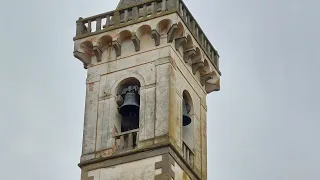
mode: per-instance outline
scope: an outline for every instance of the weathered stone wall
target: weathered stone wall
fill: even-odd
[[[156,162],[158,162],[162,161],[162,156],[155,156],[157,157],[150,158],[118,165],[106,168],[103,168],[91,171],[88,172],[88,177],[90,177],[94,180],[139,180],[137,179],[144,180],[152,180],[156,177],[155,176],[161,173],[161,171],[156,171],[155,166]]]

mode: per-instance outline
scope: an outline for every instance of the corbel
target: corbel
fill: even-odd
[[[175,33],[177,31],[178,27],[178,25],[177,24],[173,24],[170,28],[167,34],[168,35],[167,38],[167,42],[169,43],[173,42]]]
[[[87,69],[87,65],[91,63],[91,55],[87,53],[76,51],[73,52],[75,58],[79,59],[84,65],[84,68]]]
[[[121,46],[118,40],[116,40],[112,42],[112,45],[115,50],[116,54],[116,58],[117,57],[121,56]]]
[[[158,31],[154,29],[155,30],[152,30],[151,34],[152,36],[152,40],[153,38],[155,42],[155,46],[159,46],[160,44],[160,35]]]
[[[99,48],[101,47],[95,46],[93,47],[93,51],[97,59],[97,62],[100,62],[102,57],[102,50]]]
[[[179,47],[187,42],[187,38],[183,36],[183,37],[176,38],[175,41],[175,46],[176,50],[179,50]]]
[[[201,85],[204,86],[207,81],[213,78],[213,73],[211,72],[203,75],[201,75],[200,80]]]
[[[203,62],[200,62],[192,64],[192,71],[194,75],[195,75],[197,71],[198,71],[202,68],[204,68],[204,63]]]
[[[132,36],[132,40],[133,42],[135,47],[135,51],[139,51],[140,49],[140,39],[135,35]]]
[[[196,50],[193,48],[191,48],[185,51],[184,52],[183,59],[184,57],[184,61],[186,64],[189,60],[190,59],[196,55]]]

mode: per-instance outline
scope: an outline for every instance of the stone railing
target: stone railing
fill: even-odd
[[[84,18],[80,18],[77,22],[76,39],[96,33],[101,31],[105,29],[107,30],[111,28],[116,28],[122,25],[128,25],[128,23],[136,23],[140,21],[144,21],[148,19],[159,15],[160,14],[164,14],[170,12],[176,11],[177,4],[176,6],[174,3],[177,0],[150,0],[143,3],[136,4],[136,5],[121,9],[117,9],[117,10],[97,15],[83,19]]]
[[[135,129],[130,131],[119,133],[118,134],[114,136],[116,149],[117,151],[122,150],[129,150],[135,148],[137,145],[138,139],[139,129]]]
[[[183,157],[189,165],[193,166],[194,158],[194,154],[188,146],[183,142],[183,147],[182,145],[183,149]]]
[[[218,70],[219,68],[219,55],[208,39],[195,19],[182,0],[179,0],[179,2],[178,13],[185,23],[189,30],[193,35],[212,62],[216,67]]]
[[[160,16],[173,13],[178,13],[188,28],[200,45],[203,50],[217,69],[219,69],[219,55],[206,36],[195,19],[182,0],[149,0],[142,3],[136,4],[132,6],[101,14],[86,18],[80,18],[77,20],[76,33],[74,40],[80,39],[86,37],[108,31],[114,29],[151,19]]]

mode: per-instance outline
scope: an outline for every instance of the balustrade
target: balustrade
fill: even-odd
[[[138,139],[139,129],[135,129],[130,131],[119,133],[118,134],[114,136],[116,149],[117,151],[120,150],[129,150],[135,148],[137,145]]]
[[[198,24],[195,19],[182,0],[151,0],[136,5],[121,9],[86,18],[80,18],[77,22],[77,26],[76,35],[75,39],[85,37],[90,35],[94,33],[98,33],[106,29],[120,26],[126,23],[132,22],[136,23],[137,22],[143,21],[147,18],[151,18],[159,14],[170,11],[171,12],[177,12],[191,32],[211,61],[219,70],[219,57],[218,53],[212,45]]]
[[[194,158],[194,154],[188,146],[183,142],[183,147],[182,145],[183,149],[183,157],[189,165],[193,166]]]

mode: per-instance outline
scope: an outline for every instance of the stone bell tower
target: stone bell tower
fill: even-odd
[[[82,171],[81,180],[206,180],[207,176],[207,158],[206,115],[207,111],[206,98],[209,93],[220,90],[219,55],[206,36],[182,0],[121,0],[117,8],[113,11],[77,20],[76,33],[74,39],[74,56],[81,61],[87,70],[86,89],[86,98],[82,153],[79,165]]]

